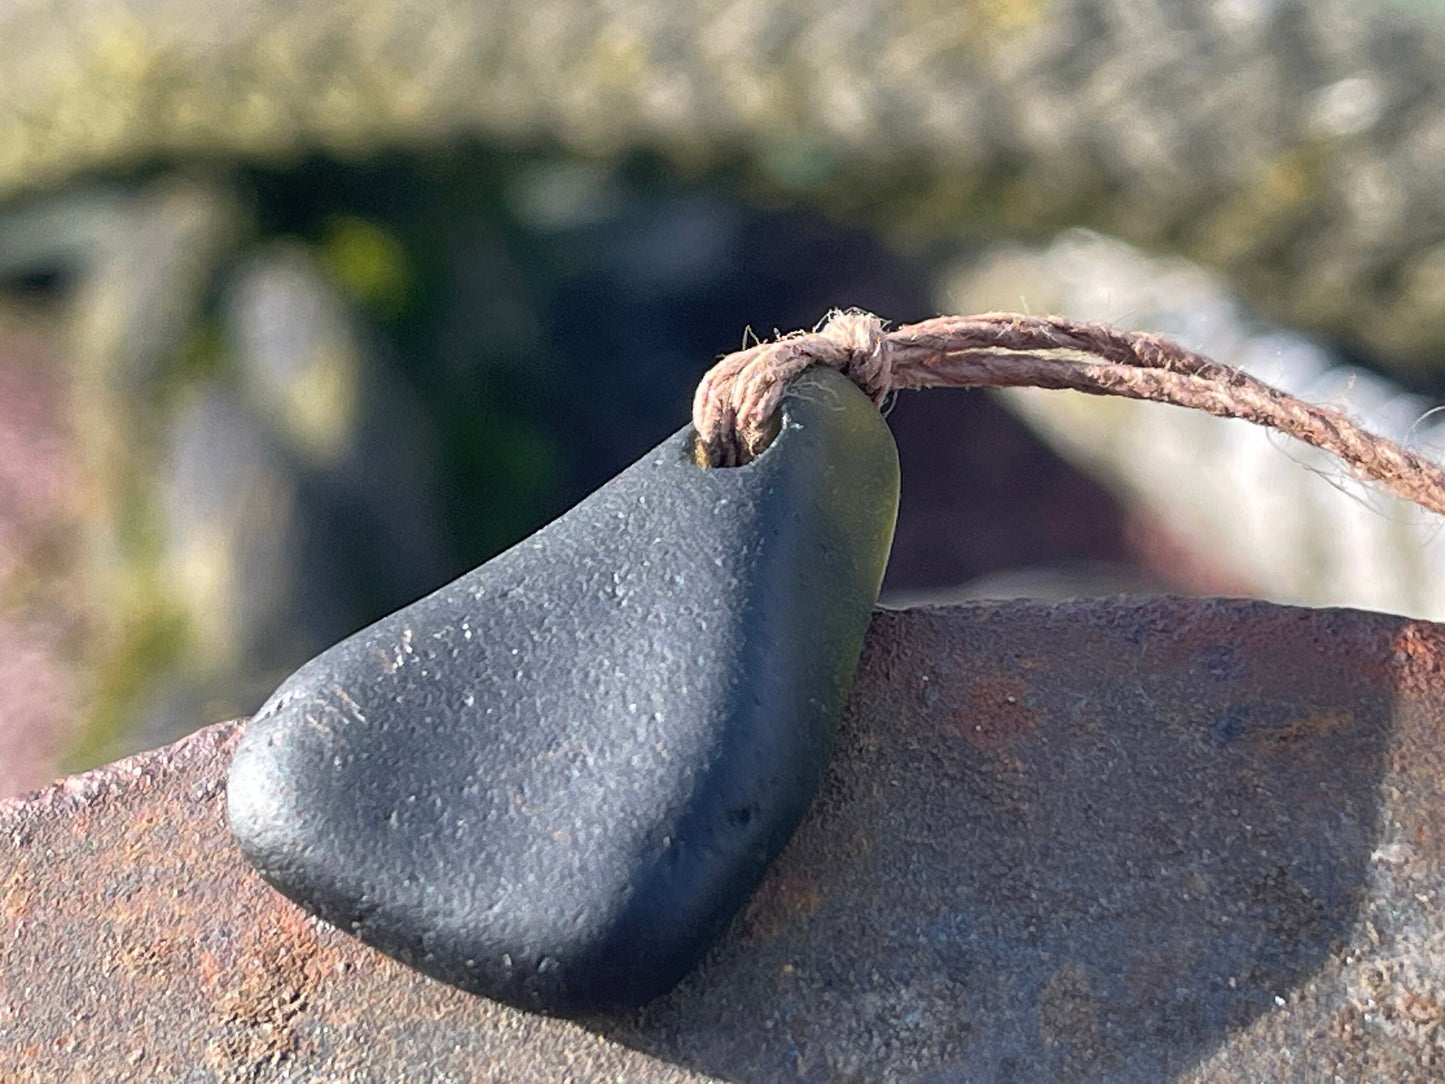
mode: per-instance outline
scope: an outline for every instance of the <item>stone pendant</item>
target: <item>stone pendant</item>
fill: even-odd
[[[790,387],[775,441],[747,467],[703,470],[692,459],[693,431],[685,428],[549,526],[483,566],[327,650],[288,679],[250,722],[230,770],[229,823],[246,857],[273,886],[330,923],[436,978],[524,1008],[569,1016],[638,1006],[672,988],[718,937],[787,841],[820,784],[886,562],[897,507],[898,463],[891,436],[873,404],[843,376],[815,368]]]

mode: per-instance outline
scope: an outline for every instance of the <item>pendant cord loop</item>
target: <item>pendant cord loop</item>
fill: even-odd
[[[1008,313],[940,317],[888,331],[880,318],[859,310],[835,311],[812,333],[796,333],[726,355],[704,376],[694,397],[693,418],[700,462],[713,467],[739,466],[752,460],[770,441],[773,421],[789,382],[811,365],[826,365],[847,374],[880,406],[894,390],[933,387],[1040,387],[1163,402],[1270,427],[1334,454],[1359,475],[1382,483],[1397,495],[1445,515],[1445,470],[1430,460],[1360,427],[1341,410],[1310,404],[1233,367],[1188,350],[1157,334],[1125,331],[1106,324]]]

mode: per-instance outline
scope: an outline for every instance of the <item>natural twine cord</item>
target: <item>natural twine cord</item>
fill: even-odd
[[[891,390],[930,387],[1042,387],[1165,402],[1274,428],[1337,455],[1355,471],[1434,512],[1445,515],[1445,471],[1432,462],[1359,427],[1341,411],[1304,402],[1237,369],[1195,353],[1154,334],[1123,331],[1103,324],[1008,313],[940,317],[886,332],[880,318],[859,310],[836,311],[813,333],[798,333],[727,355],[704,376],[696,392],[693,411],[700,460],[712,467],[744,465],[769,444],[773,420],[789,382],[809,366],[824,365],[841,370],[881,405]]]

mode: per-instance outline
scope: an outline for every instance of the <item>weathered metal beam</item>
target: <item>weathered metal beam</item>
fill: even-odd
[[[669,996],[632,1016],[566,1023],[520,1013],[427,980],[309,917],[261,883],[237,856],[222,819],[225,768],[242,723],[214,726],[178,744],[67,780],[0,809],[0,1071],[0,1080],[657,1081],[925,1081],[1437,1079],[1445,1063],[1445,925],[1438,893],[1445,854],[1445,627],[1369,613],[1295,610],[1248,602],[1158,599],[1045,605],[1018,603],[876,615],[826,788],[787,851],[710,959]]]

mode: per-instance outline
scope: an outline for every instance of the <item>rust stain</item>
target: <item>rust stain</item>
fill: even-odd
[[[253,1080],[264,1068],[278,1066],[299,1052],[298,1022],[307,1008],[316,974],[317,940],[310,920],[296,907],[272,910],[267,916],[274,924],[258,923],[242,931],[243,944],[234,967],[225,973],[208,970],[208,985],[215,994],[213,1014],[217,1019],[217,1036],[207,1049],[207,1066],[227,1080]],[[221,979],[234,985],[223,991],[215,991],[216,983]]]
[[[1358,1018],[1367,1019],[1371,1015],[1397,1027],[1400,1038],[1417,1043],[1423,1040],[1432,1044],[1445,1021],[1445,996],[1438,991],[1420,990],[1402,976],[1403,969],[1396,960],[1379,960],[1365,970],[1360,980],[1361,992],[1348,1006]]]
[[[1305,744],[1315,742],[1346,731],[1356,724],[1354,712],[1339,708],[1329,708],[1290,718],[1280,726],[1260,732],[1248,745],[1253,752],[1263,754],[1274,753],[1293,753]]]
[[[1407,988],[1398,993],[1390,1006],[1400,1019],[1423,1030],[1428,1033],[1433,1032],[1445,1023],[1445,1007],[1440,998],[1430,993],[1420,993]]]
[[[11,923],[21,923],[30,913],[30,893],[27,870],[23,867],[14,872],[6,882],[3,895],[0,899],[0,914]]]
[[[1438,638],[1438,631],[1417,622],[1410,622],[1403,626],[1393,644],[1397,663],[1418,665],[1423,664],[1429,667],[1433,673],[1438,670],[1437,655],[1435,642]]]
[[[1001,674],[974,678],[964,686],[960,706],[949,713],[950,728],[983,752],[1002,752],[1031,737],[1037,728],[1037,713],[1025,704],[1029,686],[1023,679],[1009,674]]]
[[[771,940],[781,935],[791,923],[810,917],[818,911],[823,901],[820,893],[811,878],[789,873],[777,873],[765,878],[746,906],[740,924],[743,937],[755,941]]]
[[[1440,684],[1442,647],[1440,627],[1421,622],[1408,622],[1402,626],[1394,638],[1391,658],[1392,670],[1387,679],[1397,692],[1414,696],[1428,696],[1437,691]]]
[[[142,939],[124,942],[114,955],[116,963],[131,981],[147,980],[155,982],[167,980],[175,969],[190,967],[190,946],[167,936],[146,937],[142,933]]]

